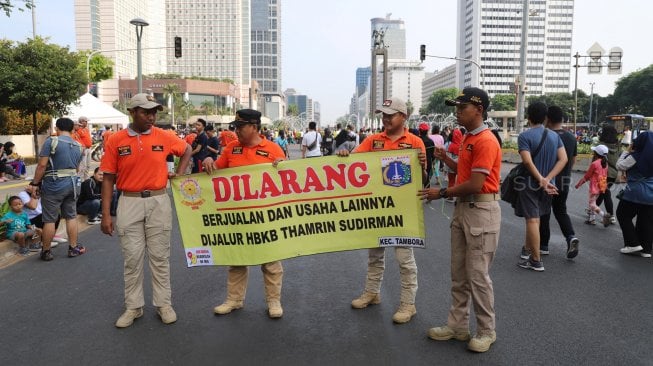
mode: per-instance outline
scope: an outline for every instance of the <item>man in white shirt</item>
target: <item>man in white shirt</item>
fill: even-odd
[[[302,138],[301,146],[302,150],[302,158],[309,158],[322,156],[321,150],[321,146],[322,140],[321,136],[316,130],[316,122],[310,121],[308,127],[309,131],[304,134]]]

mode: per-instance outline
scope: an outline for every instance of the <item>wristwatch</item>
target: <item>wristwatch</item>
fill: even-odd
[[[447,198],[447,188],[441,188],[439,192],[440,199],[441,198]]]
[[[41,186],[41,182],[37,183],[36,183],[33,181],[32,180],[29,184],[29,185],[37,187],[40,187]]]

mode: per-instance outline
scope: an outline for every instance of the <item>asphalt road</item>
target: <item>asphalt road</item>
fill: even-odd
[[[79,258],[67,259],[65,245],[54,249],[55,260],[45,264],[35,256],[0,271],[0,365],[216,365],[476,365],[653,365],[652,329],[653,323],[653,260],[619,254],[622,241],[619,226],[590,227],[582,223],[587,191],[586,187],[569,195],[570,214],[581,243],[579,256],[571,262],[564,257],[565,244],[553,219],[551,255],[544,257],[545,273],[523,270],[516,265],[524,234],[524,225],[503,202],[501,238],[492,273],[495,288],[498,340],[487,354],[467,352],[465,343],[455,341],[437,342],[426,338],[427,329],[445,323],[450,300],[449,221],[441,211],[450,216],[454,205],[437,201],[425,210],[427,249],[415,250],[419,269],[418,314],[406,325],[393,325],[391,318],[399,302],[399,274],[392,250],[388,250],[381,304],[361,310],[352,309],[349,302],[362,291],[366,270],[367,253],[363,250],[310,256],[284,260],[283,319],[273,320],[267,317],[260,269],[253,266],[245,308],[225,316],[214,316],[212,309],[225,298],[226,271],[224,267],[187,268],[177,226],[173,230],[172,269],[173,300],[179,319],[174,325],[162,325],[151,305],[151,292],[146,273],[146,315],[124,330],[113,326],[123,308],[122,259],[117,238],[103,235],[97,225],[79,235],[88,252]]]

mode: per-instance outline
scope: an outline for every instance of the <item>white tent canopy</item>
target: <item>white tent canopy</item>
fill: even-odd
[[[88,93],[86,93],[80,97],[79,101],[70,105],[68,109],[69,113],[65,116],[75,121],[80,117],[84,116],[88,118],[90,124],[121,125],[124,129],[129,123],[129,117],[123,113],[99,100],[99,99]]]

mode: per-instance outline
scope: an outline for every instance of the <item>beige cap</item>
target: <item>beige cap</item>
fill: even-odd
[[[128,110],[138,107],[145,109],[156,109],[160,111],[163,109],[162,105],[156,102],[156,100],[151,96],[145,93],[141,93],[133,96],[129,101],[128,106]]]

